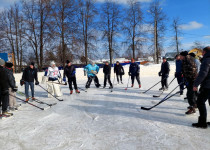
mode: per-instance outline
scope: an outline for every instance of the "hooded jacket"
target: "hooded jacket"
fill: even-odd
[[[109,65],[104,65],[103,69],[103,73],[106,75],[110,75],[111,73],[111,66]]]
[[[8,91],[10,87],[11,88],[14,89],[15,87],[15,79],[13,75],[12,71],[8,70],[9,69],[3,68],[1,65],[0,68],[0,90],[1,92]]]
[[[32,68],[28,67],[23,71],[22,79],[23,81],[30,82],[34,82],[34,80],[38,81],[37,76],[37,69],[36,68],[30,69]]]
[[[67,75],[67,78],[75,77],[75,73],[76,73],[75,67],[71,65],[72,66],[68,66],[66,65],[64,69],[64,73],[63,77],[66,77]]]
[[[86,65],[84,69],[87,73],[88,77],[91,76],[93,77],[96,76],[94,73],[91,72],[96,71],[98,74],[99,70],[99,65],[98,67],[95,63],[94,66],[92,64],[88,64],[87,67]]]
[[[197,67],[195,63],[195,61],[193,57],[189,55],[188,54],[182,62],[182,72],[184,76],[184,77],[188,82],[190,81],[194,81],[197,75]]]
[[[117,65],[117,63],[114,68],[114,73],[118,74],[116,75],[124,74],[124,69],[121,64]]]
[[[194,86],[197,87],[201,84],[201,87],[204,88],[210,89],[210,51],[209,51],[204,55],[203,60],[201,64],[199,73],[194,83]]]
[[[136,76],[140,71],[140,66],[136,63],[131,63],[129,69],[130,74],[131,72],[131,76]]]

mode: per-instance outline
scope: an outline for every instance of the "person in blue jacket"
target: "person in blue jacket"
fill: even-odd
[[[184,81],[184,80],[182,72],[182,62],[180,58],[180,56],[178,53],[175,57],[176,61],[175,60],[176,65],[176,69],[175,76],[177,79],[178,84],[180,84],[180,91],[180,95],[183,95],[184,86],[185,85],[180,83],[183,83]]]
[[[128,71],[129,76],[131,76],[132,83],[131,87],[135,86],[134,85],[134,79],[136,78],[137,81],[139,85],[139,88],[141,88],[141,84],[139,75],[140,71],[140,66],[136,63],[134,59],[132,57],[131,62],[129,69],[129,73]]]
[[[87,64],[89,65],[85,66],[84,71],[86,76],[87,73],[88,79],[88,80],[86,84],[86,88],[90,88],[90,86],[93,79],[95,83],[95,85],[98,89],[101,85],[100,86],[98,78],[96,74],[98,74],[99,70],[99,66],[97,65],[93,62],[90,63],[92,64]]]

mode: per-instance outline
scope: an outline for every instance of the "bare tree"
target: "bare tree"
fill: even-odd
[[[141,34],[140,27],[142,22],[142,18],[141,3],[136,0],[129,0],[128,2],[128,6],[129,6],[127,10],[126,11],[126,15],[123,22],[123,30],[127,36],[127,38],[126,42],[129,46],[128,45],[128,50],[132,50],[132,56],[135,60],[136,56],[136,50],[141,50],[137,48],[141,47],[140,46],[142,41],[141,38]]]
[[[109,52],[110,62],[112,65],[113,55],[113,54],[116,50],[115,39],[118,35],[119,33],[121,20],[120,17],[120,9],[119,5],[118,5],[114,2],[110,0],[106,0],[102,7],[102,11],[101,16],[100,26],[103,32],[103,36],[102,39],[106,39],[107,41],[106,48],[107,48]]]
[[[60,43],[62,48],[61,55],[61,61],[64,67],[67,56],[67,50],[65,45],[69,45],[70,44],[69,39],[71,39],[75,36],[71,35],[74,33],[75,25],[75,11],[76,13],[75,1],[73,0],[54,0],[53,7],[53,11],[52,15],[54,19],[55,28],[54,33],[55,33],[54,35],[58,36],[60,39],[59,45]]]
[[[90,49],[94,49],[95,47],[92,42],[92,41],[96,41],[96,35],[94,33],[95,27],[94,29],[95,25],[94,19],[97,14],[97,12],[94,1],[92,0],[79,0],[78,10],[79,8],[78,15],[79,25],[81,28],[82,33],[81,34],[82,36],[81,41],[84,46],[85,58],[85,62],[87,65],[88,61],[88,52]]]
[[[180,20],[178,17],[173,19],[172,27],[175,34],[174,37],[175,44],[176,46],[175,45],[177,53],[178,54],[180,50],[179,51],[180,43],[180,37],[179,37],[181,33],[179,26],[180,26]]]
[[[166,29],[165,22],[167,19],[165,14],[162,10],[161,5],[159,0],[154,0],[156,1],[152,2],[148,11],[150,15],[151,16],[153,21],[152,20],[152,24],[154,28],[154,36],[153,34],[154,42],[154,62],[158,64],[159,62],[159,58],[161,54],[162,48],[161,41],[162,43],[161,39],[163,39],[164,33]]]

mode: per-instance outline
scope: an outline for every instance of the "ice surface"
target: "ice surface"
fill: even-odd
[[[125,67],[126,74],[123,78],[124,85],[115,85],[112,94],[108,88],[104,89],[96,89],[93,83],[87,93],[82,91],[79,95],[75,94],[70,96],[68,86],[62,86],[63,96],[64,101],[60,102],[52,98],[47,98],[47,93],[37,86],[35,87],[36,91],[36,97],[48,103],[58,103],[50,109],[43,111],[31,106],[27,104],[23,104],[19,111],[14,112],[14,117],[4,120],[0,120],[0,149],[3,150],[143,150],[157,150],[161,149],[192,150],[205,150],[209,149],[210,144],[210,134],[209,129],[205,130],[192,128],[191,124],[197,121],[198,114],[189,116],[184,115],[188,104],[184,102],[183,97],[176,96],[149,111],[141,110],[140,106],[150,107],[159,101],[178,84],[174,81],[168,91],[163,94],[160,98],[153,98],[152,95],[159,94],[160,85],[154,88],[146,94],[139,94],[153,85],[161,79],[156,75],[160,69],[160,65],[150,65],[148,66],[141,66],[141,75],[142,89],[138,89],[135,81],[135,88],[129,88],[125,91],[128,78],[127,74],[128,66]],[[82,69],[77,69],[77,80],[79,88],[83,88],[87,78],[84,77]],[[171,63],[171,72],[169,81],[173,80],[174,68],[174,63]],[[100,70],[99,77],[100,83],[103,84],[103,77],[102,70]],[[16,74],[16,81],[21,78],[21,74]],[[24,87],[19,87],[19,91],[24,91]],[[43,72],[39,74],[40,80]],[[47,106],[39,104],[41,107]],[[114,78],[112,73],[112,81]]]

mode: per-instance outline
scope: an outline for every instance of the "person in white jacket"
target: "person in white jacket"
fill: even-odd
[[[61,74],[59,70],[54,61],[53,60],[50,64],[50,68],[49,66],[47,74],[48,80],[47,84],[48,90],[48,92],[52,94],[48,94],[48,97],[52,97],[53,94],[55,97],[59,97],[63,95],[62,94],[60,86],[58,82],[59,80],[60,77],[61,79]]]

